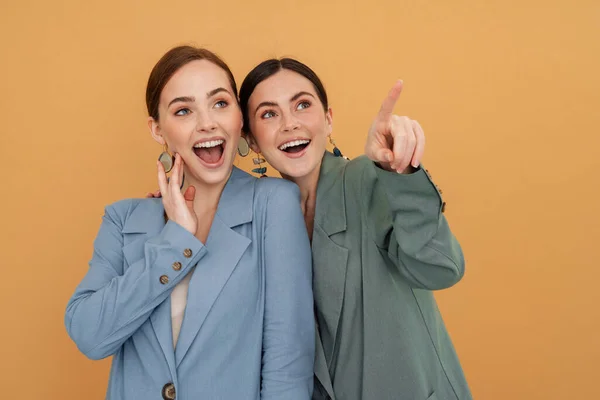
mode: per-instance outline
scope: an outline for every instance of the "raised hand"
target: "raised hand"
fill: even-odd
[[[161,163],[157,161],[159,190],[160,190],[159,196],[162,195],[162,200],[165,211],[169,219],[180,225],[191,233],[195,235],[197,230],[198,223],[196,215],[193,208],[193,202],[195,195],[195,187],[189,186],[183,194],[181,192],[181,182],[183,178],[183,161],[180,155],[176,153],[175,162],[171,179],[167,179],[164,168]],[[156,197],[151,194],[146,197]]]
[[[403,81],[397,81],[384,100],[378,113],[370,128],[365,147],[365,154],[368,158],[377,163],[383,168],[389,171],[395,171],[399,173],[410,173],[419,165],[424,152],[425,140],[424,132],[418,122],[407,117],[393,114],[394,107],[402,91]]]

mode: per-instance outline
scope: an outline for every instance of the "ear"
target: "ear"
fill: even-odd
[[[331,107],[330,106],[325,114],[327,127],[327,131],[328,135],[332,133],[333,129],[333,111]]]
[[[151,117],[148,117],[148,125],[151,135],[155,141],[162,145],[165,145],[165,139],[160,128],[159,122],[155,120]]]
[[[250,147],[255,153],[259,154],[261,151],[261,150],[252,134],[248,133],[244,135],[244,136],[248,143]]]

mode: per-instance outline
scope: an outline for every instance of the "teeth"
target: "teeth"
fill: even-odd
[[[215,147],[224,143],[224,140],[212,140],[214,141],[209,141],[195,144],[194,147],[195,148],[210,148]]]
[[[279,147],[280,150],[284,150],[287,148],[305,144],[307,144],[311,141],[307,140],[296,140],[294,141],[293,141],[285,143]]]

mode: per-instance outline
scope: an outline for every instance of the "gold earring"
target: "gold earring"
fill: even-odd
[[[248,142],[244,137],[240,137],[238,144],[238,148],[237,149],[238,153],[241,157],[245,157],[249,154],[250,150]]]
[[[165,143],[163,147],[163,151],[159,156],[158,161],[161,162],[166,173],[170,172],[173,167],[174,163],[174,157],[169,153],[168,146],[165,141]]]

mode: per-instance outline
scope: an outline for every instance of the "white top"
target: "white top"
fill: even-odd
[[[187,300],[189,284],[194,269],[191,270],[174,288],[171,294],[171,311],[172,325],[173,347],[176,347],[177,342],[184,316]]]

